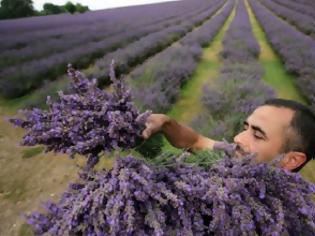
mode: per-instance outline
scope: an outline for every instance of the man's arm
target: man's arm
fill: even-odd
[[[215,141],[209,138],[203,136],[195,131],[191,128],[187,126],[183,125],[163,114],[153,114],[149,116],[146,124],[146,128],[143,132],[143,137],[146,139],[155,133],[162,132],[170,143],[173,146],[177,148],[187,148],[191,150],[195,150],[208,149],[212,150],[214,145]]]

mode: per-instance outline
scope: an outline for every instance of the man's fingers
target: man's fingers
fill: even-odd
[[[143,130],[142,135],[142,136],[144,139],[148,139],[151,133],[152,126],[151,122],[146,122],[145,126],[147,127]]]
[[[148,139],[149,138],[151,134],[151,130],[147,129],[145,129],[142,133],[142,135],[144,139]]]

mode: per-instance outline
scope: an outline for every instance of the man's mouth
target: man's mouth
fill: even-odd
[[[235,151],[235,157],[239,158],[243,157],[242,153],[238,151]]]
[[[235,149],[235,154],[238,158],[243,157],[249,154],[249,153],[245,151],[238,145],[237,145]]]

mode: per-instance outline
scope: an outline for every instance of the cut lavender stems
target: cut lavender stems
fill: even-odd
[[[79,183],[71,184],[58,203],[47,203],[45,207],[46,211],[42,213],[35,212],[27,216],[27,220],[37,234],[41,235],[47,232],[52,235],[276,235],[315,235],[315,206],[311,199],[315,192],[315,186],[303,180],[299,174],[291,173],[277,167],[277,163],[269,164],[255,164],[252,157],[245,157],[241,159],[226,157],[210,167],[202,167],[185,163],[184,158],[168,158],[168,165],[160,166],[152,166],[131,156],[118,159],[113,169],[109,171],[89,172],[82,173]]]
[[[88,157],[88,167],[91,167],[98,162],[98,156],[102,151],[109,152],[115,149],[127,149],[135,147],[138,140],[141,139],[141,135],[146,119],[150,112],[146,112],[141,114],[133,104],[130,92],[122,79],[116,79],[112,63],[110,76],[113,83],[113,93],[107,92],[98,88],[96,79],[88,80],[83,74],[69,66],[68,73],[72,80],[70,86],[70,93],[64,94],[61,90],[59,93],[60,101],[53,103],[48,95],[47,100],[48,109],[44,110],[36,108],[21,111],[26,118],[20,119],[13,118],[9,120],[14,124],[25,129],[27,132],[20,144],[30,146],[40,144],[46,146],[46,151],[50,151],[66,153],[72,157],[76,154],[80,154]]]

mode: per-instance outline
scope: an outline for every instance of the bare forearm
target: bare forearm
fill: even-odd
[[[165,117],[165,121],[163,126],[162,127],[162,132],[170,143],[172,145],[175,147],[180,148],[188,148],[192,150],[207,149],[213,149],[213,146],[215,142],[214,140],[208,138],[201,135],[191,128],[187,126],[181,124],[174,120],[167,117]]]

